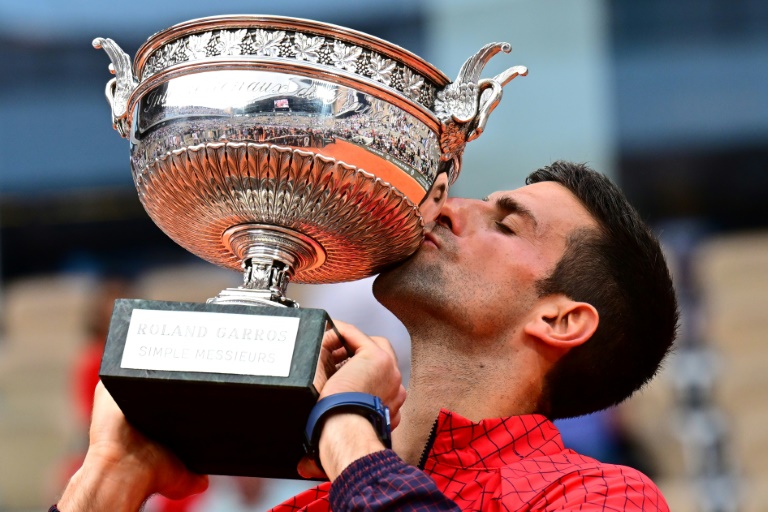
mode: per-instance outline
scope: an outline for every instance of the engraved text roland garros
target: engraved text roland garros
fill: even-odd
[[[203,325],[191,325],[159,323],[138,323],[135,330],[135,334],[141,336],[167,336],[190,337],[202,338],[209,337],[209,331],[207,326]],[[211,336],[220,339],[229,339],[259,341],[274,341],[283,342],[287,340],[288,336],[287,330],[218,327],[214,332],[212,329]]]
[[[135,309],[132,313],[120,367],[144,370],[223,373],[288,377],[299,324],[299,318],[206,312],[145,310]]]

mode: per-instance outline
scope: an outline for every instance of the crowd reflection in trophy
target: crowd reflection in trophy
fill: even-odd
[[[250,115],[242,118],[235,116],[223,120],[220,112],[213,112],[207,107],[184,107],[182,111],[174,111],[175,107],[166,107],[165,119],[150,128],[143,140],[144,151],[133,153],[135,168],[141,168],[155,160],[161,158],[173,148],[220,141],[265,143],[303,148],[323,148],[330,144],[342,141],[362,147],[380,156],[387,155],[393,156],[394,163],[413,168],[428,176],[438,167],[437,141],[433,134],[420,123],[413,123],[409,115],[387,103],[375,102],[377,113],[361,115],[354,112],[333,118],[318,114],[276,111]],[[377,122],[385,117],[388,122]],[[174,122],[179,118],[184,122]]]

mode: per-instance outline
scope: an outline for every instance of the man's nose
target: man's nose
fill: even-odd
[[[461,198],[449,198],[445,203],[441,209],[436,222],[441,225],[451,230],[454,234],[459,235],[463,233],[470,225],[474,201],[469,199]]]

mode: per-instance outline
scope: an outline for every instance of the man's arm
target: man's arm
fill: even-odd
[[[421,470],[404,462],[391,450],[376,452],[351,463],[333,483],[330,492],[331,509],[335,512],[394,510],[406,512],[457,511],[461,510],[457,504],[445,496],[437,487],[434,481]]]
[[[369,337],[354,326],[335,320],[336,328],[343,339],[347,351],[353,353],[328,380],[321,390],[319,399],[339,393],[352,392],[365,393],[379,397],[390,410],[392,429],[400,422],[400,409],[406,397],[406,393],[393,349],[386,339],[379,337]],[[319,457],[325,474],[307,457],[299,463],[299,474],[309,478],[316,478],[326,476],[332,481],[352,462],[367,455],[385,449],[369,421],[362,416],[352,413],[339,413],[331,415],[324,423],[319,440]],[[333,345],[333,340],[324,340],[326,344]]]
[[[96,391],[88,454],[83,465],[71,480],[58,504],[60,512],[136,511],[149,496],[157,492],[169,498],[180,498],[205,490],[208,477],[192,473],[172,454],[162,446],[144,437],[127,423],[122,413],[101,383]],[[348,348],[354,355],[331,376],[322,388],[320,398],[341,392],[363,392],[378,396],[390,409],[392,426],[397,426],[400,418],[399,409],[405,399],[405,392],[392,348],[385,339],[367,336],[351,325],[337,321],[336,325]],[[370,423],[363,417],[348,413],[331,416],[325,423],[319,442],[320,459],[329,478],[334,481],[343,470],[355,462],[385,449]],[[315,464],[305,458],[298,468],[304,476],[313,477],[324,476]]]
[[[61,512],[137,511],[150,495],[158,493],[175,500],[207,489],[207,476],[193,474],[167,449],[143,436],[127,423],[123,414],[100,382],[96,389],[88,452],[82,466],[72,478],[57,505]],[[321,390],[321,397],[349,390],[367,392],[380,397],[392,412],[393,426],[399,421],[399,409],[406,397],[392,349],[384,338],[370,338],[352,326],[337,321],[337,327],[355,356],[329,379]],[[363,418],[351,415],[345,423],[342,417],[329,419],[328,424],[349,423],[346,427],[323,430],[342,433],[347,438],[345,443],[329,442],[331,437],[327,435],[321,442],[321,459],[329,461],[326,467],[333,479],[352,461],[372,452],[384,449],[369,424]],[[303,472],[309,476],[322,475],[313,463]],[[366,428],[374,434],[369,443],[363,434]],[[361,419],[366,425],[359,425]]]
[[[357,414],[342,412],[331,416],[324,422],[319,441],[319,457],[326,474],[333,483],[330,493],[331,507],[335,512],[362,510],[389,510],[416,511],[459,510],[458,506],[439,491],[433,480],[422,471],[406,463],[392,451],[385,448],[369,420]],[[392,348],[386,340],[367,336],[352,326],[338,322],[337,327],[347,346],[355,354],[328,380],[321,393],[321,398],[342,392],[362,392],[377,396],[391,408],[393,429],[400,422],[399,410],[405,399],[405,392]],[[309,476],[318,474],[317,469],[307,458],[300,464],[300,472]]]
[[[151,494],[159,493],[170,498],[179,498],[204,491],[208,485],[208,477],[190,472],[170,451],[141,435],[127,423],[122,413],[105,388],[100,382],[96,389],[88,452],[82,466],[72,478],[56,507],[62,512],[100,512],[108,510],[118,512],[136,512]]]

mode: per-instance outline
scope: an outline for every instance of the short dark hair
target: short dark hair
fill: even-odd
[[[606,177],[583,164],[559,161],[530,174],[526,180],[527,184],[551,181],[563,185],[574,194],[597,222],[598,229],[581,229],[571,234],[562,257],[551,274],[537,283],[539,296],[563,294],[573,300],[588,303],[596,308],[600,316],[597,330],[588,341],[565,354],[548,373],[545,379],[540,410],[553,419],[571,417],[591,413],[619,403],[630,396],[656,374],[664,357],[669,351],[676,336],[679,316],[675,291],[659,242],[617,186]]]

